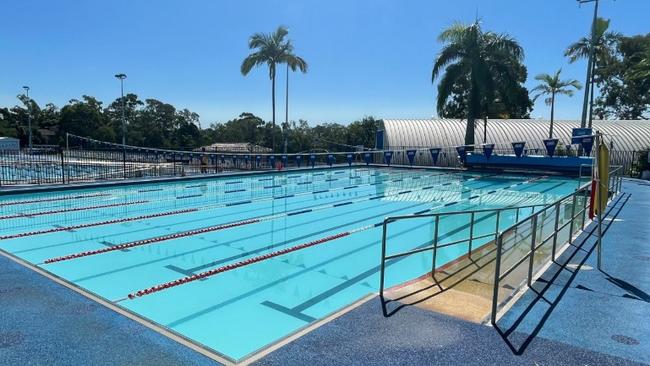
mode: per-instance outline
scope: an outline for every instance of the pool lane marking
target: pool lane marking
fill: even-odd
[[[197,212],[200,211],[246,204],[251,203],[255,203],[269,201],[282,198],[287,198],[291,195],[285,195],[283,196],[279,196],[262,198],[254,200],[250,200],[219,204],[215,205],[208,205],[195,208]],[[345,189],[342,187],[338,187],[330,189],[318,191],[306,192],[301,192],[292,194],[293,197],[301,196],[305,196],[314,194],[321,193],[336,191]],[[443,173],[441,174],[437,174],[429,175],[425,176],[429,178],[438,176],[439,177],[451,175],[452,177],[454,173]],[[374,184],[361,184],[357,187],[369,186]],[[390,183],[390,180],[386,180],[379,183]],[[470,175],[474,178],[482,176]],[[467,175],[462,174],[460,177],[466,177]],[[469,181],[467,180],[462,180],[461,182]],[[23,216],[31,216],[26,214]],[[384,198],[382,196],[377,198]],[[489,176],[483,176],[484,177],[490,177]],[[430,186],[431,189],[434,186]],[[96,226],[94,225],[88,225],[91,226]]]
[[[106,196],[111,196],[107,193],[97,193],[95,194],[88,194],[72,196],[65,196],[50,198],[39,199],[16,201],[0,202],[0,207],[12,206],[17,205],[27,204],[48,202],[61,201],[73,200],[78,199],[88,198]]]
[[[284,198],[294,197],[340,190],[343,188],[334,188],[332,189],[323,191],[307,192],[299,193],[288,195],[264,198],[251,201],[243,201],[219,204],[187,209],[187,212],[197,212],[199,211],[215,209],[257,202],[261,202]],[[162,215],[156,214],[146,215],[131,219],[124,220],[120,219],[109,220],[96,223],[73,225],[75,226],[67,226],[67,228],[78,229],[89,227],[106,225],[139,220],[141,219],[154,218],[161,216],[168,216],[165,214]],[[10,239],[34,235],[44,234],[65,230],[47,229],[24,233],[14,234],[0,237],[0,240],[5,239]],[[438,176],[449,175],[446,173],[444,174],[437,174],[431,176]],[[384,198],[386,196],[382,195],[372,199]],[[181,213],[185,210],[172,211],[175,212]],[[432,188],[435,186],[430,186],[427,188]],[[464,180],[461,182],[470,181],[468,180]],[[294,215],[298,213],[293,213],[290,215]],[[473,178],[478,177],[474,175]],[[463,178],[466,175],[462,175]]]
[[[87,251],[46,259],[42,264],[48,264],[101,254],[123,249],[136,247],[202,234],[251,224],[274,220],[279,218],[286,217],[309,212],[313,212],[370,200],[368,197],[362,198],[341,203],[319,205],[313,208],[306,210],[303,209],[298,212],[287,212],[269,215],[260,216],[243,220],[207,227],[151,238],[129,242],[111,247]],[[251,200],[232,203],[228,203],[227,206],[232,206],[251,203]],[[469,182],[478,180],[484,177],[469,178],[464,182]],[[385,196],[386,197],[396,196],[397,194]]]
[[[26,218],[30,217],[56,214],[63,213],[97,209],[115,207],[132,205],[136,205],[141,204],[148,203],[151,201],[145,200],[134,201],[121,203],[117,203],[101,205],[81,207],[72,208],[55,210],[45,211],[30,213],[22,213],[3,216],[0,216],[0,220],[4,220],[18,218]]]
[[[383,225],[383,219],[382,221],[342,232],[283,249],[257,256],[196,274],[160,284],[152,287],[128,294],[126,298],[133,299],[198,280],[204,279],[215,275],[246,266],[273,258],[296,251],[322,244],[374,228],[378,227]],[[542,176],[508,186],[497,190],[505,190],[527,183],[546,178],[546,176]],[[440,205],[427,210],[429,212],[441,207]]]
[[[92,227],[115,224],[148,219],[161,217],[194,212],[198,211],[197,207],[186,209],[166,212],[146,215],[103,221],[91,223],[68,226],[57,226],[56,228],[40,230],[22,233],[0,236],[0,240],[4,240],[51,233],[66,231],[71,231],[84,228]]]
[[[166,325],[170,327],[175,327],[188,321],[192,320],[216,310],[235,303],[249,296],[257,294],[262,290],[270,289],[277,285],[311,272],[315,271],[316,269],[335,262],[349,256],[366,250],[380,243],[380,241],[375,241],[362,246],[340,254],[334,257],[313,265],[310,267],[302,268],[297,272],[293,273],[251,290],[196,312],[168,323]],[[367,276],[372,274],[379,270],[379,266],[377,266],[363,273]],[[399,236],[412,229],[407,229],[392,235],[393,236]],[[353,282],[358,280],[356,276],[346,282]],[[330,290],[325,291],[331,296],[332,295]],[[119,302],[129,298],[124,298],[116,301]],[[396,259],[394,262],[400,261],[402,259]],[[388,267],[393,263],[387,263]]]

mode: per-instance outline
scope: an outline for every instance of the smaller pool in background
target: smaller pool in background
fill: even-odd
[[[149,184],[0,197],[0,248],[190,339],[232,360],[240,360],[331,314],[378,290],[379,265],[383,219],[388,216],[488,208],[516,207],[550,203],[571,192],[578,186],[575,179],[518,175],[384,168],[333,168],[325,170],[295,171]],[[434,226],[432,219],[415,219],[390,224],[390,251],[402,251],[430,245]],[[431,271],[432,257],[430,252],[388,262],[386,283],[393,286]],[[126,296],[161,284],[246,261],[250,264],[131,299]],[[467,237],[469,228],[466,217],[441,219],[439,234],[441,243]],[[436,266],[441,266],[465,254],[467,245],[447,247],[438,251]],[[496,217],[492,212],[478,217],[475,235],[494,231]],[[515,221],[515,213],[505,211],[499,226],[505,228]],[[262,256],[290,249],[296,250],[257,261]]]

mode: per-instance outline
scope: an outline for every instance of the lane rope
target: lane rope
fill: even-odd
[[[302,208],[292,211],[270,215],[262,216],[234,222],[176,233],[157,237],[134,241],[105,248],[75,253],[67,255],[51,258],[44,261],[43,264],[48,264],[80,258],[141,246],[182,238],[246,225],[274,220],[279,218],[292,216],[337,207],[343,205],[340,203],[329,203],[331,204],[322,205],[309,209]],[[356,203],[373,200],[379,198],[384,198],[399,195],[399,193],[391,195],[386,195],[366,197],[357,200],[353,200],[346,204]],[[469,179],[463,182],[469,182],[478,180],[487,176],[477,177]],[[420,190],[430,189],[433,186],[420,188]],[[238,203],[228,203],[232,206]],[[249,203],[247,200],[241,203]]]
[[[111,196],[107,193],[97,193],[95,194],[90,194],[71,196],[66,196],[50,198],[38,199],[28,200],[14,201],[4,202],[0,202],[0,207],[12,206],[17,205],[48,202],[61,201],[80,199],[106,196]]]
[[[101,205],[81,207],[72,208],[55,210],[45,211],[30,213],[22,213],[3,216],[0,216],[0,220],[4,220],[18,218],[25,218],[29,217],[49,215],[63,213],[97,209],[115,207],[133,205],[148,203],[150,202],[147,200],[137,200],[139,201],[134,201],[122,203],[117,203]]]
[[[126,298],[133,300],[133,299],[155,293],[163,290],[210,277],[219,274],[260,262],[289,253],[304,249],[345,237],[383,225],[383,221],[377,223],[364,226],[321,238],[312,241],[287,248],[271,252],[263,255],[252,257],[247,259],[189,276],[183,277],[179,279],[167,282],[128,294]],[[485,193],[484,195],[492,194],[497,191],[511,188],[545,178],[545,176],[518,183],[500,189],[491,191],[493,193]],[[437,206],[428,210],[429,212],[442,206]]]
[[[48,229],[34,231],[22,233],[0,236],[0,240],[4,240],[51,233],[57,232],[68,231],[91,227],[115,224],[148,219],[181,214],[199,211],[195,208],[189,208],[191,209],[186,209],[166,212],[146,215],[117,219],[103,221],[83,224],[69,226],[65,226]]]

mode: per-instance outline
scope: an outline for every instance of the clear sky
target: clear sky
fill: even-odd
[[[310,68],[307,75],[291,74],[290,119],[307,119],[310,123],[333,122],[347,123],[368,114],[382,118],[429,118],[435,114],[436,87],[430,81],[432,63],[441,46],[435,39],[441,30],[455,21],[472,22],[478,13],[485,29],[512,34],[523,46],[529,74],[528,88],[535,86],[534,75],[543,72],[552,72],[562,67],[565,78],[585,79],[585,61],[570,66],[562,54],[567,45],[588,33],[593,12],[593,4],[579,6],[575,0],[426,0],[418,1],[396,0],[260,1],[212,0],[101,0],[22,0],[3,2],[0,26],[0,106],[15,106],[22,85],[31,85],[31,96],[41,104],[52,102],[60,106],[84,94],[96,96],[107,104],[119,95],[119,82],[112,76],[120,71],[126,73],[125,89],[143,98],[155,98],[199,113],[204,126],[214,121],[226,121],[245,111],[271,119],[270,84],[267,70],[259,68],[244,78],[239,71],[241,61],[248,54],[247,41],[252,32],[270,32],[280,25],[288,26],[298,54],[307,60]],[[650,32],[650,0],[601,0],[600,15],[612,19],[611,28],[627,35]],[[572,98],[562,97],[557,101],[556,118],[576,119],[580,116],[581,95]],[[284,73],[278,91],[278,120],[284,120]],[[548,117],[549,109],[540,101],[536,105],[531,117]]]

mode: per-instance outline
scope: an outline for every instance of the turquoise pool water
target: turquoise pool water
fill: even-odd
[[[568,178],[385,168],[334,168],[326,170],[300,171],[80,190],[0,197],[0,248],[168,328],[233,360],[239,360],[336,311],[377,290],[383,217],[417,213],[525,206],[552,202],[577,188],[576,181]],[[430,245],[434,224],[430,218],[394,222],[389,225],[388,254]],[[126,296],[150,287],[302,244],[317,242],[325,237],[328,241],[133,299]],[[424,253],[388,262],[386,283],[391,286],[431,271],[431,252]],[[439,230],[440,244],[468,237],[469,214],[441,219]],[[436,266],[441,266],[467,253],[467,244],[439,249]],[[486,213],[477,216],[476,235],[494,232],[496,214]],[[515,222],[515,209],[501,214],[500,227],[504,228]],[[476,248],[490,239],[474,242]],[[332,240],[334,234],[347,234]]]

